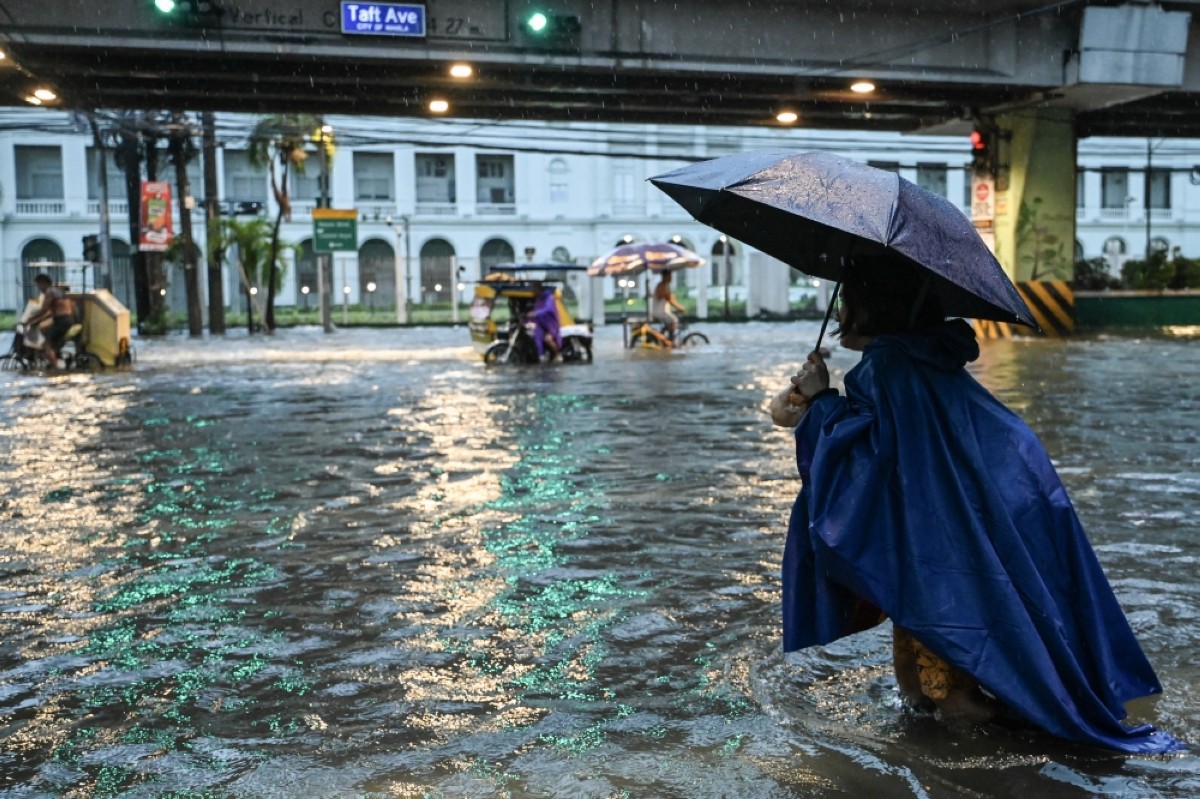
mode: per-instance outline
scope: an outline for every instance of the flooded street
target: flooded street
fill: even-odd
[[[827,647],[783,656],[779,642],[779,567],[789,509],[799,488],[790,433],[773,427],[763,409],[816,339],[818,323],[699,325],[714,344],[684,353],[624,352],[615,325],[599,330],[594,365],[486,368],[469,348],[466,329],[286,331],[271,339],[140,341],[133,372],[48,378],[1,372],[0,446],[7,476],[0,494],[0,797],[272,798],[276,797],[1193,797],[1200,794],[1200,756],[1132,757],[1086,749],[1035,734],[951,728],[900,710],[887,625]],[[988,342],[973,372],[1038,431],[1058,467],[1116,592],[1164,686],[1164,697],[1134,711],[1194,747],[1200,742],[1200,664],[1196,659],[1200,588],[1200,333],[1183,337]],[[836,349],[835,382],[858,355]]]

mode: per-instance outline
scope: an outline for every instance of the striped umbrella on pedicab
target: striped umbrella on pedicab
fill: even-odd
[[[704,264],[705,260],[696,253],[683,246],[672,243],[629,243],[618,246],[608,253],[595,259],[588,268],[588,275],[593,276],[633,276],[645,271],[659,272],[684,268],[693,268]]]
[[[618,246],[608,253],[595,259],[588,268],[588,276],[636,276],[646,271],[662,273],[679,269],[700,267],[706,260],[688,248],[672,243],[629,243]],[[651,294],[650,280],[645,281],[646,320],[650,320]],[[622,328],[625,334],[629,334],[629,328],[627,324]]]

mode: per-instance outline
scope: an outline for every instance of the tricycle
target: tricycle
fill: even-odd
[[[589,322],[576,322],[563,301],[562,273],[569,271],[584,271],[586,267],[564,264],[499,264],[491,267],[490,273],[475,285],[475,293],[470,312],[470,329],[473,344],[486,363],[537,363],[543,360],[588,363],[592,362],[593,325]]]

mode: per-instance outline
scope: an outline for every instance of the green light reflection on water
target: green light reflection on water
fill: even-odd
[[[120,530],[92,537],[93,544],[117,543],[116,556],[105,562],[118,580],[91,604],[98,621],[111,616],[112,622],[91,630],[77,650],[97,668],[134,676],[117,686],[75,688],[72,692],[82,712],[111,720],[110,734],[127,744],[152,744],[165,751],[191,749],[190,741],[203,733],[214,713],[246,715],[249,726],[264,725],[277,737],[302,731],[299,720],[280,712],[261,720],[252,715],[264,697],[307,694],[313,687],[301,663],[280,664],[255,651],[283,634],[244,626],[247,621],[279,617],[246,607],[246,592],[279,582],[275,567],[254,557],[213,558],[213,545],[229,532],[246,528],[236,520],[258,512],[276,497],[275,489],[239,486],[234,496],[214,495],[204,474],[222,474],[225,455],[209,446],[190,449],[155,449],[136,458],[151,474],[111,481],[110,486],[126,485],[140,490],[141,507],[133,519],[147,529],[135,534]],[[157,776],[121,766],[87,767],[92,777],[91,796],[118,796]],[[79,727],[53,750],[57,762],[84,763],[85,755],[104,761],[103,747],[93,727]],[[289,532],[291,520],[273,514],[265,526],[266,536]],[[154,793],[183,799],[227,796],[215,791]],[[218,757],[192,754],[198,765],[222,769]],[[154,419],[148,426],[167,425],[170,420]],[[127,498],[128,493],[112,490],[108,493]]]

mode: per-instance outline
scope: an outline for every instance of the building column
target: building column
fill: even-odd
[[[1073,113],[1066,109],[1043,109],[996,118],[999,129],[999,173],[996,178],[995,232],[997,257],[1011,278],[1018,282],[1032,280],[1070,280],[1073,276],[1076,209],[1076,143]]]
[[[995,254],[1046,334],[1057,335],[1073,331],[1073,301],[1069,284],[1073,277],[1076,210],[1076,141],[1073,111],[1064,108],[1029,109],[994,119],[997,172],[995,179]]]

